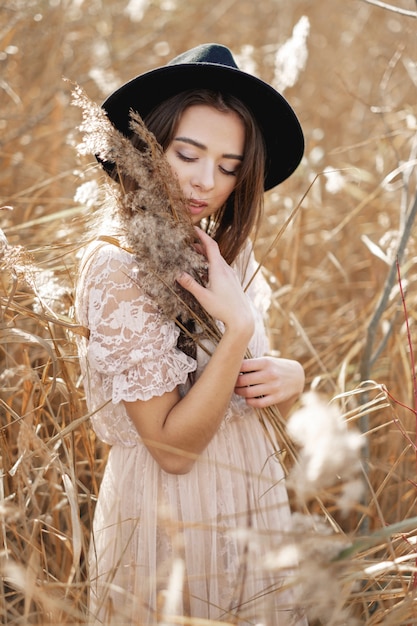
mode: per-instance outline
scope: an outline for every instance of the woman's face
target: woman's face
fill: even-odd
[[[173,139],[166,151],[167,159],[178,179],[183,193],[186,198],[193,223],[197,224],[203,219],[216,213],[223,205],[236,186],[238,170],[243,159],[245,137],[244,124],[235,111],[221,112],[207,105],[192,105],[184,111]]]

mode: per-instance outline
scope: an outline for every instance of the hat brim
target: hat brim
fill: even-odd
[[[270,189],[289,177],[300,163],[304,150],[304,139],[302,129],[293,110],[284,97],[269,85],[256,77],[233,67],[207,63],[192,63],[164,66],[138,76],[126,83],[110,95],[102,104],[110,120],[117,129],[127,136],[131,135],[129,128],[129,112],[132,108],[144,119],[155,106],[174,95],[190,89],[208,89],[230,93],[242,101],[252,112],[264,137],[267,155],[266,162],[265,190]]]

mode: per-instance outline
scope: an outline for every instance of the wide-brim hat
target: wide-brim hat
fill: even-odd
[[[210,43],[198,46],[176,57],[167,64],[140,75],[127,82],[111,94],[102,105],[113,125],[125,135],[131,136],[129,111],[133,109],[144,119],[157,105],[178,93],[192,89],[208,89],[230,94],[241,100],[252,113],[258,124],[263,135],[266,148],[266,163],[265,190],[270,189],[290,176],[300,163],[304,150],[304,138],[300,124],[293,110],[285,98],[270,85],[256,77],[239,69],[229,49],[222,45]],[[110,164],[104,164],[107,170]]]

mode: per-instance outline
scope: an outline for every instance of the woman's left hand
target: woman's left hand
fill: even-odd
[[[288,359],[266,356],[258,358],[245,359],[242,364],[239,376],[234,390],[236,394],[245,398],[248,405],[258,409],[277,404],[283,414],[287,413],[291,406],[302,393],[305,382],[304,370],[299,362]]]

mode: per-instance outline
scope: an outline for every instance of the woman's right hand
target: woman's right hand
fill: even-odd
[[[221,255],[217,243],[207,234],[199,228],[195,227],[201,243],[201,250],[207,259],[209,268],[209,280],[205,287],[196,282],[191,275],[185,272],[177,278],[178,283],[192,294],[212,317],[221,321],[225,324],[226,329],[245,330],[252,335],[254,328],[254,318],[246,295],[243,290],[236,273],[226,262]]]

